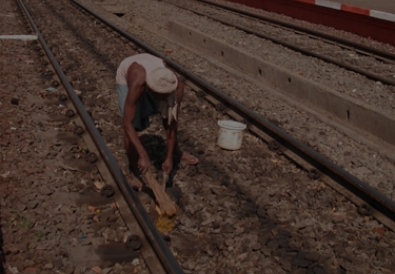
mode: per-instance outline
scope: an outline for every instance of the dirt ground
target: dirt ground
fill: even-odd
[[[246,131],[241,150],[232,152],[221,149],[215,145],[218,132],[217,120],[229,118],[200,98],[187,87],[180,115],[179,139],[182,149],[196,155],[200,161],[196,167],[180,163],[176,167],[167,191],[178,203],[180,210],[174,221],[175,229],[166,233],[171,250],[187,273],[392,273],[395,235],[369,216],[361,216],[355,206],[321,182],[309,179],[304,172],[280,153],[270,151],[262,141]],[[70,246],[87,246],[106,241],[119,242],[126,232],[120,219],[114,218],[111,227],[105,228],[94,223],[96,214],[85,207],[80,212],[68,199],[61,201],[58,195],[74,195],[99,180],[95,171],[78,159],[84,157],[84,146],[66,134],[59,138],[59,132],[67,131],[68,121],[64,117],[56,96],[46,89],[54,84],[46,70],[35,64],[42,63],[36,52],[28,43],[2,41],[1,156],[1,197],[1,220],[7,273],[80,273],[81,269],[63,251]],[[163,2],[151,1],[134,1],[128,4],[129,11],[121,18],[133,24],[126,27],[132,33],[267,118],[277,122],[280,127],[334,161],[339,165],[393,198],[393,163],[379,152],[339,131],[298,108],[287,105],[274,95],[265,93],[260,87],[218,66],[203,57],[164,38],[168,19],[174,17],[207,32],[215,23],[196,18]],[[82,91],[82,100],[126,175],[128,172],[114,82],[116,67],[125,56],[137,53],[137,49],[110,34],[95,21],[88,20],[66,1],[53,3],[29,0],[29,7],[44,35],[75,88]],[[158,117],[154,117],[150,128],[141,134],[158,174],[164,153],[164,135]],[[86,268],[86,273],[145,273],[144,262],[138,260],[126,265],[102,263],[101,270]],[[247,50],[248,39],[233,34],[234,30],[218,28],[214,35],[229,35],[225,38],[244,42]],[[277,54],[268,54],[269,58],[281,57],[299,63],[276,49]],[[13,6],[7,10],[7,15],[18,16]],[[105,15],[115,21],[117,16],[99,9]],[[13,97],[19,98],[18,105],[11,103]],[[117,212],[111,209],[111,216],[119,217]],[[140,193],[141,199],[146,199],[145,193]],[[77,34],[85,38],[83,43]],[[44,8],[49,3],[52,9]]]

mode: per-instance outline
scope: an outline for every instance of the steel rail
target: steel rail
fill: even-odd
[[[257,32],[253,30],[236,25],[203,13],[194,10],[190,8],[184,7],[177,4],[171,3],[173,5],[178,7],[189,11],[201,16],[203,16],[219,22],[222,24],[236,28],[245,32],[271,41],[289,48],[300,52],[306,55],[315,57],[323,60],[327,62],[335,64],[348,70],[353,71],[366,76],[371,79],[382,82],[382,83],[395,86],[395,80],[390,79],[376,74],[360,68],[355,66],[349,65],[341,61],[335,59],[303,48],[281,40],[268,35]]]
[[[386,52],[370,47],[360,44],[354,42],[350,40],[321,32],[313,30],[293,24],[270,18],[266,16],[260,15],[242,10],[228,6],[206,0],[194,0],[197,1],[231,11],[261,20],[266,21],[289,28],[303,32],[315,36],[322,38],[327,39],[331,42],[335,42],[340,43],[348,47],[351,47],[357,50],[363,51],[369,54],[372,54],[386,59],[395,60],[395,54],[390,53]]]
[[[42,36],[22,0],[18,0],[18,3],[27,17],[30,24],[37,36],[44,51],[55,69],[58,76],[68,93],[86,128],[96,145],[103,159],[119,187],[127,203],[131,209],[143,230],[148,240],[152,246],[167,273],[178,274],[183,274],[183,271],[154,225],[148,214],[123,174],[115,159],[109,150],[99,132],[96,128],[92,120],[78,97],[59,64],[56,60]]]
[[[108,21],[103,17],[87,7],[75,0],[70,0],[117,32],[148,52],[161,58],[165,61],[168,66],[206,92],[222,103],[226,107],[232,110],[244,118],[247,122],[261,130],[271,137],[284,147],[291,151],[342,186],[361,199],[371,207],[379,212],[392,221],[395,222],[395,202],[338,166],[306,145],[302,143],[256,113],[252,111],[240,103],[191,72],[137,38]]]

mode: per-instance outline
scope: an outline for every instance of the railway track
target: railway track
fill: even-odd
[[[394,205],[390,200],[356,178],[349,174],[303,144],[294,139],[271,123],[265,120],[261,117],[238,102],[234,100],[219,90],[182,67],[164,55],[140,42],[132,36],[112,24],[107,22],[115,30],[143,48],[144,50],[159,56],[165,60],[167,64],[187,79],[197,86],[198,95],[205,96],[200,92],[202,90],[210,95],[208,99],[215,105],[217,110],[224,111],[227,107],[230,111],[229,114],[237,115],[242,119],[263,132],[269,138],[268,143],[271,149],[276,150],[283,146],[283,148],[288,149],[315,168],[309,170],[309,178],[316,179],[320,176],[318,169],[326,175],[332,178],[337,178],[336,181],[356,195],[362,197],[368,193],[360,193],[369,188],[369,195],[376,196],[374,200],[380,201],[380,205],[374,207],[381,207],[381,205],[387,204],[389,210],[386,214],[387,217],[392,218],[392,209]],[[92,15],[96,13],[91,11]],[[370,200],[368,198],[362,200]]]
[[[94,123],[86,116],[86,123],[100,128],[102,137],[125,171],[127,167],[122,149],[122,130],[119,126],[112,84],[116,66],[127,51],[139,52],[148,51],[161,56],[186,79],[189,86],[186,96],[181,125],[180,140],[184,148],[192,151],[201,156],[199,167],[179,166],[177,178],[169,190],[181,206],[182,210],[176,221],[176,229],[169,233],[172,251],[186,271],[206,271],[214,269],[218,273],[246,271],[256,272],[268,268],[277,273],[296,271],[309,271],[313,273],[330,273],[359,270],[367,266],[385,271],[392,263],[386,259],[382,265],[377,265],[378,256],[390,256],[390,251],[363,234],[374,235],[375,231],[384,231],[379,240],[392,245],[393,234],[375,222],[372,215],[392,226],[377,214],[391,218],[393,202],[288,135],[198,77],[130,35],[109,23],[87,15],[86,11],[92,15],[98,16],[76,2],[80,10],[66,1],[56,3],[44,2],[29,2],[28,7],[58,61],[75,88],[82,91],[82,101],[86,109],[91,113]],[[223,151],[212,145],[215,141],[215,120],[230,116],[239,119],[243,119],[255,135],[248,135],[242,151],[234,153]],[[361,207],[357,208],[322,183],[327,180],[340,182],[370,205],[354,200]],[[162,149],[149,151],[157,166],[164,154],[161,139],[151,134],[161,135],[161,129],[156,120],[153,127],[147,130],[145,144],[149,147],[154,144]],[[353,257],[344,243],[359,242],[363,239],[359,247],[363,251]],[[255,136],[259,136],[269,143],[270,150]],[[289,161],[288,157],[295,159],[304,169]],[[74,93],[70,92],[74,102],[79,102]],[[375,251],[364,249],[373,244]],[[368,262],[364,261],[367,256],[375,256]],[[322,182],[319,176],[322,171],[325,175]],[[140,199],[145,200],[146,196],[140,192]],[[108,151],[100,153],[108,156]],[[359,228],[354,231],[350,226]],[[337,244],[343,248],[335,248]]]
[[[309,56],[315,57],[338,66],[365,76],[373,80],[381,82],[388,85],[395,85],[394,65],[395,55],[384,51],[362,45],[347,39],[302,27],[297,25],[274,19],[218,3],[202,0],[197,1],[190,1],[191,5],[188,6],[174,2],[169,2],[178,7],[187,10],[196,14],[235,28],[258,37],[269,40],[275,43]],[[234,15],[230,21],[224,10]]]
[[[57,179],[50,179],[55,185],[55,191],[50,185],[43,194],[52,197],[48,200],[56,199],[53,220],[48,223],[44,218],[34,220],[31,215],[37,207],[47,210],[44,206],[33,201],[22,206],[26,200],[21,195],[25,192],[20,190],[8,199],[7,206],[13,206],[10,211],[11,215],[6,228],[16,231],[22,229],[34,229],[37,240],[31,238],[31,231],[21,244],[29,245],[41,254],[48,244],[47,239],[53,236],[54,230],[47,226],[61,224],[60,232],[56,231],[57,239],[50,247],[57,251],[55,257],[62,257],[53,262],[49,254],[34,259],[37,264],[25,266],[26,258],[12,259],[4,262],[8,266],[7,271],[14,273],[21,271],[34,273],[38,272],[59,271],[84,273],[86,272],[105,273],[130,270],[134,273],[183,273],[182,270],[136,196],[104,142],[94,122],[82,104],[77,90],[74,90],[52,53],[23,2],[17,1],[39,42],[27,45],[35,51],[37,57],[42,57],[41,68],[35,68],[40,72],[44,84],[51,84],[50,88],[32,92],[31,97],[39,95],[32,104],[38,104],[45,114],[35,111],[32,116],[40,120],[40,128],[37,132],[42,133],[41,144],[47,148],[39,154],[44,156],[44,166],[64,170],[62,174],[71,173],[71,179],[82,183],[71,184],[65,194],[63,189],[59,191],[57,182],[62,180],[60,173]],[[47,152],[50,141],[44,142],[46,133],[50,134],[51,126],[56,126],[53,141],[59,153]],[[6,234],[6,254],[25,253],[20,248],[9,243],[10,233]],[[8,170],[2,177],[6,192],[10,191],[13,178]],[[29,102],[22,94],[3,93],[15,105],[20,105],[17,96]],[[21,60],[26,60],[28,49],[19,50]],[[60,218],[63,214],[67,214],[67,224]],[[38,184],[34,189],[39,193],[43,191]],[[69,213],[81,220],[73,224],[73,217]],[[117,263],[124,264],[114,268],[108,267]],[[32,168],[29,173],[41,173]],[[10,141],[4,140],[3,145],[8,146]],[[59,244],[63,251],[56,250]],[[22,74],[26,73],[30,73],[26,68]],[[25,147],[24,154],[30,150]],[[21,181],[30,179],[21,177]],[[54,108],[60,110],[52,113]],[[18,118],[21,124],[24,119]],[[14,203],[10,205],[11,198]],[[43,240],[43,243],[35,244]]]

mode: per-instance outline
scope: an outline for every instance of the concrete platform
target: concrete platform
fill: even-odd
[[[329,0],[225,0],[227,1],[241,4],[261,9],[286,15],[295,18],[318,24],[329,26],[341,30],[347,31],[385,43],[395,46],[395,2],[392,0]]]
[[[266,90],[275,94],[283,94],[288,97],[291,97],[293,101],[303,104],[326,117],[334,116],[341,121],[370,134],[390,144],[395,145],[395,117],[385,111],[373,107],[360,100],[356,100],[311,80],[305,78],[286,69],[277,66],[239,48],[235,47],[181,23],[172,21],[169,26],[169,37],[180,44],[186,45],[196,50],[209,58],[215,59],[235,70],[263,84],[268,87]]]

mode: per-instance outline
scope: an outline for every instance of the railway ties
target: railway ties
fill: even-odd
[[[186,272],[198,272],[209,273],[215,268],[219,273],[260,272],[264,269],[269,269],[274,273],[293,272],[332,273],[340,271],[360,271],[378,260],[382,261],[381,271],[391,267],[389,250],[382,247],[383,243],[391,243],[392,232],[373,218],[370,206],[356,207],[345,198],[322,182],[317,170],[300,167],[297,162],[290,162],[288,157],[294,157],[291,148],[279,138],[269,148],[257,135],[268,141],[274,138],[271,132],[256,123],[260,119],[257,114],[239,111],[242,106],[186,70],[176,70],[186,78],[188,87],[183,104],[180,126],[180,141],[184,149],[200,156],[199,166],[190,166],[180,163],[177,172],[177,176],[169,190],[182,208],[174,223],[169,222],[169,227],[159,225],[159,230],[169,228],[166,238],[173,254]],[[33,18],[46,18],[57,29],[63,29],[60,35],[48,28],[47,36],[52,44],[67,39],[68,44],[59,43],[60,55],[79,61],[80,65],[66,73],[73,78],[73,87],[81,91],[81,101],[90,113],[95,126],[100,128],[102,137],[119,163],[122,170],[127,172],[122,141],[122,130],[119,126],[119,117],[113,92],[113,81],[114,67],[125,57],[124,52],[153,52],[151,48],[145,46],[136,39],[132,46],[119,40],[91,39],[97,37],[114,36],[99,26],[91,29],[92,17],[79,17],[79,11],[68,2],[48,3],[49,11],[43,6],[31,13]],[[214,145],[217,131],[216,119],[229,119],[229,116],[246,121],[252,131],[246,134],[242,149],[236,152],[224,151]],[[162,129],[154,118],[152,127],[144,133],[146,145],[157,148],[149,152],[153,159],[160,159],[163,155]],[[63,23],[72,25],[69,14],[73,14],[74,22],[84,22],[84,28],[75,24],[75,29],[64,27]],[[76,28],[80,32],[78,37],[87,37],[85,46],[74,37]],[[346,247],[358,243],[358,254]],[[371,260],[366,260],[366,256],[372,256],[368,247],[376,251]],[[167,60],[174,69],[182,69],[179,65]],[[267,128],[282,131],[270,123],[266,123]],[[140,193],[140,200],[145,201],[147,197]],[[380,243],[374,238],[380,234]],[[143,204],[149,210],[149,203]]]

